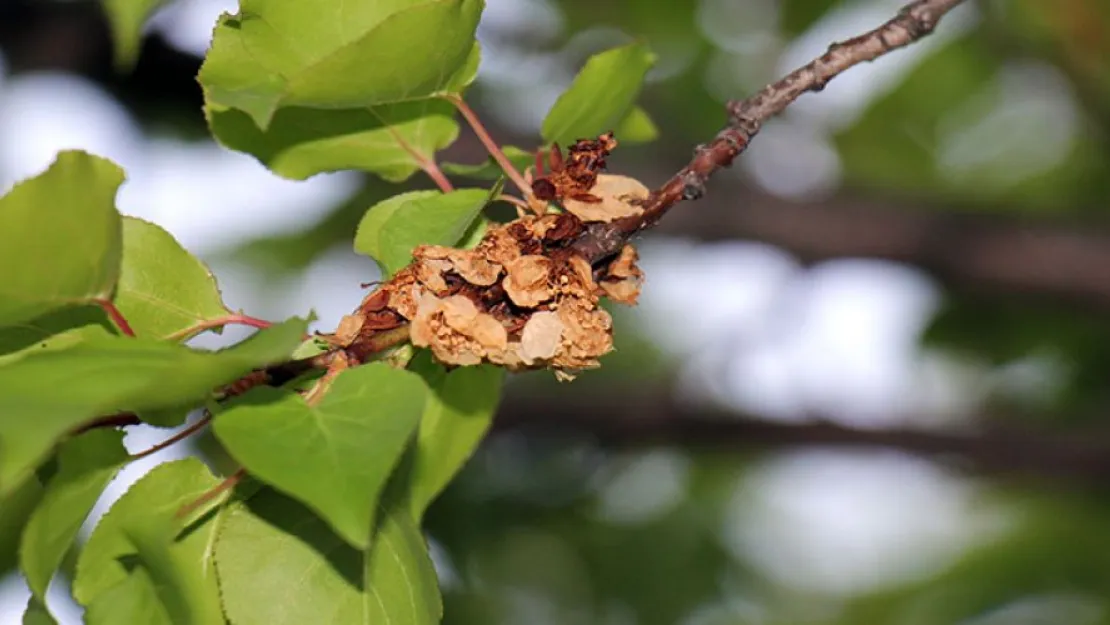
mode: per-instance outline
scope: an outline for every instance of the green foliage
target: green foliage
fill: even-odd
[[[109,298],[119,273],[122,248],[121,219],[114,206],[115,193],[123,180],[123,172],[107,160],[81,152],[69,151],[61,153],[46,172],[19,184],[0,200],[0,215],[4,227],[0,229],[0,266],[16,268],[0,285],[0,327],[31,319],[59,307]]]
[[[123,258],[115,299],[116,305],[128,320],[136,335],[145,337],[168,338],[188,331],[199,324],[217,319],[228,312],[224,306],[214,277],[208,268],[184,249],[171,235],[159,226],[136,218],[126,217],[123,222]]]
[[[30,597],[28,605],[22,618],[23,625],[58,625],[43,603],[34,597]]]
[[[480,180],[494,181],[502,177],[503,173],[500,167],[493,158],[489,157],[486,161],[475,165],[467,165],[447,162],[442,164],[441,168],[445,173]],[[507,145],[502,147],[504,154],[518,170],[523,170],[534,164],[535,157],[534,153],[526,151],[515,146]]]
[[[324,171],[359,168],[395,182],[408,178],[458,137],[452,106],[434,96],[461,92],[475,78],[480,54],[473,35],[483,4],[480,0],[436,0],[432,2],[393,0],[323,11],[314,6],[273,2],[245,3],[239,16],[224,16],[217,28],[214,43],[199,77],[205,92],[206,111],[213,134],[228,147],[253,154],[277,173],[300,180]],[[251,51],[257,48],[268,50],[264,63]],[[283,40],[298,41],[295,51]]]
[[[234,347],[216,352],[200,351],[169,343],[106,335],[91,336],[60,349],[30,353],[0,367],[0,410],[6,417],[0,424],[0,489],[13,484],[34,467],[55,440],[71,428],[96,416],[121,411],[138,412],[178,407],[189,402],[201,403],[213,388],[232,381],[254,369],[286,358],[299,345],[305,322],[293,320],[263,331]],[[55,391],[65,387],[65,394]]]
[[[370,208],[359,225],[354,244],[355,251],[374,257],[379,263],[384,275],[391,275],[411,262],[413,249],[419,244],[454,245],[461,240],[490,198],[489,192],[478,189],[466,189],[445,193],[430,191],[416,191],[397,195]]]
[[[222,15],[214,33],[214,41],[199,75],[210,108],[237,109],[247,113],[259,128],[266,131],[279,107],[303,107],[329,110],[366,107],[420,99],[452,86],[452,75],[465,63],[474,43],[474,32],[484,4],[479,0],[434,0],[426,3],[409,0],[342,4],[329,11],[318,5],[261,0],[242,2],[239,15]]]
[[[658,128],[647,112],[643,108],[636,106],[618,123],[614,131],[623,143],[643,143],[654,141],[658,136],[659,132]]]
[[[800,34],[813,25],[835,7],[840,4],[842,0],[785,0],[781,5],[779,20],[783,31],[789,34]]]
[[[58,452],[58,471],[47,483],[43,498],[23,529],[20,552],[21,568],[35,597],[43,601],[48,583],[76,536],[79,529],[103,490],[129,458],[123,443],[123,433],[115,430],[94,430],[66,442]]]
[[[429,353],[425,351],[416,357],[409,367],[423,377],[431,392],[419,424],[419,430],[412,458],[406,472],[409,485],[410,508],[415,519],[419,520],[430,503],[455,475],[476,447],[488,429],[497,405],[504,376],[503,370],[488,365],[458,368],[449,372],[432,360]]]
[[[115,46],[114,57],[117,68],[122,71],[130,70],[138,58],[143,27],[146,21],[158,8],[167,3],[167,0],[101,0],[111,28]]]
[[[566,145],[579,138],[589,138],[617,128],[632,111],[646,74],[657,58],[644,44],[637,43],[602,52],[590,58],[566,92],[561,95],[543,121],[541,133],[546,142],[556,142]],[[652,134],[645,128],[644,115],[638,112],[628,124],[637,130],[635,139]]]
[[[37,477],[33,475],[25,479],[6,494],[0,493],[0,571],[7,572],[17,565],[21,535],[23,530],[43,495],[43,485]]]
[[[235,459],[253,475],[304,502],[325,519],[346,540],[356,547],[366,548],[373,528],[373,514],[385,483],[417,427],[425,401],[425,389],[416,375],[377,362],[340,373],[319,402],[308,403],[295,393],[262,387],[217,418],[214,432]]]
[[[215,553],[226,613],[234,625],[296,625],[313,622],[376,625],[382,623],[403,623],[407,625],[427,625],[438,623],[442,612],[436,575],[421,534],[404,509],[388,504],[380,515],[369,549],[355,550],[307,507],[266,489],[245,503],[234,505],[228,513]]]
[[[426,510],[460,471],[489,429],[505,381],[504,370],[490,366],[443,368],[427,352],[384,354],[382,360],[285,380],[289,362],[336,350],[322,337],[306,336],[309,321],[296,318],[270,324],[244,340],[213,352],[182,344],[198,334],[245,320],[227,310],[213,272],[158,225],[120,214],[113,203],[124,173],[107,160],[80,152],[62,152],[52,166],[0,198],[0,261],[17,269],[0,288],[0,564],[6,570],[18,564],[33,593],[24,622],[53,623],[42,599],[56,572],[63,571],[90,624],[347,623],[436,624],[443,617],[438,581],[420,526]],[[485,3],[480,0],[385,0],[377,2],[242,0],[238,14],[221,16],[199,75],[210,132],[222,144],[251,155],[277,174],[301,180],[325,171],[358,170],[376,176],[337,219],[326,220],[311,237],[354,236],[354,250],[373,257],[386,275],[404,268],[418,245],[474,246],[492,222],[484,210],[502,194],[505,175],[492,159],[473,166],[437,163],[437,155],[459,136],[456,108],[477,74],[481,53],[474,34]],[[613,129],[631,143],[653,140],[659,130],[635,100],[655,56],[640,42],[595,55],[544,121],[543,140],[564,142]],[[79,529],[105,488],[130,460],[119,424],[177,425],[202,406],[212,414],[211,448],[218,446],[223,464],[240,463],[240,471],[222,479],[196,457],[160,464],[131,486],[103,517],[85,545],[75,545]],[[134,66],[145,19],[162,3],[156,0],[104,0],[120,69]],[[402,182],[422,169],[491,182],[480,188],[387,194],[385,182]],[[533,164],[533,153],[506,145],[502,150],[521,171]]]
[[[200,510],[184,521],[176,517],[179,511],[219,483],[199,460],[191,458],[159,465],[130,488],[101,520],[80,555],[73,585],[74,596],[103,622],[146,622],[147,614],[164,612],[173,619],[168,622],[194,624],[222,622],[211,548],[224,512]]]

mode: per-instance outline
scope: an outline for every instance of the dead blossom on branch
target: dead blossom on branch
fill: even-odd
[[[408,324],[408,338],[414,346],[428,348],[443,364],[464,366],[490,362],[510,370],[552,369],[560,379],[570,379],[579,371],[599,366],[599,358],[613,349],[611,316],[599,306],[602,296],[627,305],[636,304],[643,278],[634,246],[627,245],[611,261],[591,266],[589,261],[567,248],[590,223],[605,223],[643,211],[640,205],[649,192],[639,181],[621,176],[594,173],[588,186],[579,187],[579,199],[560,198],[565,212],[521,216],[512,222],[490,228],[478,245],[470,250],[431,245],[418,246],[413,253],[413,262],[364,299],[358,311],[344,318],[332,341],[357,353],[359,344],[372,344],[376,334]],[[572,176],[578,163],[597,165],[582,158],[584,141],[579,141],[574,156],[559,174]],[[596,142],[605,155],[615,143],[611,135],[604,135]]]

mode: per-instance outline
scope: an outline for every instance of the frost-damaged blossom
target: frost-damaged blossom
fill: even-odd
[[[463,365],[475,365],[507,349],[507,331],[493,316],[479,310],[473,301],[464,296],[454,295],[441,299],[427,291],[421,298],[416,315],[412,321],[410,336],[412,343],[417,346],[430,348],[437,359],[448,364]]]
[[[627,305],[636,305],[643,280],[643,272],[636,264],[638,257],[636,249],[631,245],[625,245],[618,256],[608,267],[600,282],[601,287],[609,298],[617,302]]]
[[[594,201],[585,201],[569,198],[563,202],[567,211],[577,216],[585,222],[609,222],[622,218],[640,214],[643,210],[640,203],[647,199],[650,191],[636,179],[624,176],[602,174],[597,176],[596,185],[591,189],[591,193],[598,198]]]
[[[573,191],[557,198],[568,212],[526,216],[491,229],[473,250],[427,245],[415,248],[412,263],[364,300],[357,314],[345,320],[332,339],[340,344],[354,340],[366,341],[367,334],[409,323],[409,338],[415,346],[428,348],[443,364],[464,366],[488,362],[513,370],[549,368],[561,379],[570,379],[576,372],[600,366],[599,358],[613,349],[611,316],[598,306],[602,296],[628,305],[637,302],[643,275],[636,265],[637,251],[628,244],[616,258],[595,267],[566,247],[591,222],[606,222],[639,213],[649,191],[635,179],[595,173],[615,141],[605,135],[595,142],[581,141],[571,148],[568,162],[553,178],[561,190]]]

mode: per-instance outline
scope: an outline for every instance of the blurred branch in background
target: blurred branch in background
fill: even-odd
[[[507,396],[495,420],[495,429],[502,431],[518,429],[538,434],[546,433],[575,434],[591,438],[604,446],[623,449],[662,445],[679,446],[690,450],[747,451],[767,452],[793,448],[889,449],[927,457],[975,471],[1005,476],[1015,474],[1033,477],[1065,478],[1086,486],[1102,485],[1110,476],[1110,430],[1056,432],[1025,427],[1006,419],[990,419],[990,424],[967,431],[926,430],[906,427],[856,428],[815,416],[801,421],[787,422],[705,406],[682,405],[666,393],[646,393],[632,387],[601,395],[569,394],[546,398]]]
[[[1110,309],[1110,231],[1095,224],[1082,227],[1053,220],[964,213],[923,205],[918,201],[892,201],[844,195],[809,203],[780,198],[748,187],[738,187],[732,195],[726,190],[731,206],[714,207],[691,217],[677,213],[661,227],[661,232],[692,237],[702,240],[751,239],[779,246],[808,262],[850,257],[879,258],[916,265],[957,289],[977,292],[1058,298],[1099,311]]]

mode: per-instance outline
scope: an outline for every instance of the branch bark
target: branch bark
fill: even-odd
[[[832,44],[824,55],[795,70],[750,98],[728,103],[729,123],[710,144],[697,147],[693,161],[652,194],[645,204],[643,213],[605,224],[592,224],[587,231],[571,248],[592,262],[608,258],[620,250],[627,241],[637,234],[655,225],[664,214],[679,201],[697,199],[703,196],[707,179],[719,169],[730,166],[734,159],[746,149],[765,121],[778,114],[805,92],[822,90],[830,80],[853,66],[872,60],[916,41],[932,32],[941,18],[964,0],[918,0],[903,7],[895,17],[872,31],[848,40]]]
[[[994,419],[979,430],[962,433],[893,427],[882,429],[856,429],[827,420],[815,419],[803,422],[781,422],[714,408],[681,406],[665,393],[645,393],[640,389],[617,389],[611,395],[587,397],[570,393],[550,398],[508,396],[502,403],[494,424],[495,431],[523,430],[538,433],[568,433],[586,436],[607,447],[624,448],[666,444],[704,451],[718,450],[733,453],[742,450],[766,451],[791,448],[888,449],[940,460],[956,467],[991,474],[1062,478],[1085,484],[1103,484],[1110,475],[1110,431],[1061,434],[1000,425],[1013,419]]]

